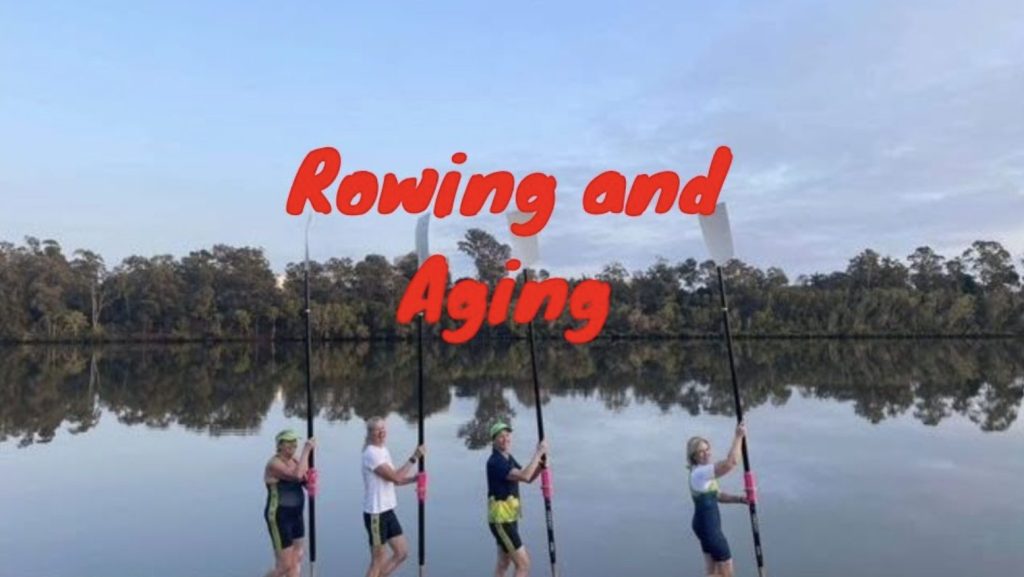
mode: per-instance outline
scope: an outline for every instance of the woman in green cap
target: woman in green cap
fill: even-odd
[[[488,522],[490,530],[496,541],[498,549],[497,562],[495,570],[495,577],[503,577],[511,565],[515,565],[515,577],[528,577],[530,570],[530,559],[526,549],[522,544],[518,531],[518,520],[520,516],[519,487],[520,482],[532,483],[541,473],[540,464],[548,449],[546,441],[540,442],[532,459],[527,467],[523,468],[510,453],[512,428],[504,422],[498,422],[491,427],[492,453],[487,463],[488,495]]]
[[[303,512],[305,497],[303,490],[309,470],[309,457],[315,447],[315,441],[311,438],[306,441],[299,459],[295,458],[299,437],[294,430],[283,430],[276,437],[276,454],[265,464],[264,479],[267,489],[267,498],[264,513],[275,554],[275,567],[267,573],[265,577],[300,577],[303,550],[304,524]]]

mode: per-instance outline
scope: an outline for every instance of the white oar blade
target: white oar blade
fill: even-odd
[[[539,261],[539,248],[538,235],[523,237],[517,235],[513,233],[511,236],[512,257],[520,260],[524,267],[528,267]],[[509,224],[522,224],[530,220],[531,215],[521,212],[509,212],[507,216]]]
[[[417,220],[416,229],[416,250],[419,263],[421,265],[430,257],[429,244],[429,212]]]
[[[734,258],[734,251],[726,203],[718,203],[715,212],[709,216],[699,216],[700,223],[704,240],[713,261],[719,266],[723,266],[730,260]]]

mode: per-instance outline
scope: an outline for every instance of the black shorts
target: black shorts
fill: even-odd
[[[304,526],[303,509],[299,507],[279,507],[273,512],[265,511],[265,517],[275,553],[292,546],[293,542],[304,537]]]
[[[731,552],[727,541],[723,533],[719,530],[696,532],[703,552],[708,555],[716,562],[722,562],[731,560]]]
[[[403,530],[393,509],[377,514],[363,513],[364,524],[368,533],[371,548],[382,546],[392,539],[403,534]]]
[[[489,523],[489,527],[492,534],[495,538],[499,549],[508,554],[512,554],[522,547],[522,542],[518,532],[518,522],[510,523]]]

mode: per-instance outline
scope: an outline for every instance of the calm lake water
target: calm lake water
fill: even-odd
[[[4,518],[0,526],[0,577],[261,576],[273,559],[262,513],[265,496],[261,473],[277,431],[288,426],[304,432],[305,402],[302,347],[237,346],[37,347],[0,348],[0,474],[5,479]],[[748,422],[751,460],[759,479],[762,538],[768,574],[784,576],[1021,574],[1024,563],[1024,502],[1019,491],[1024,472],[1024,431],[1017,419],[1024,390],[1024,349],[1020,341],[741,342],[739,372]],[[706,435],[721,458],[734,426],[727,360],[717,342],[644,342],[574,347],[557,342],[538,346],[546,426],[555,481],[554,520],[562,576],[701,575],[703,558],[689,528],[691,513],[683,446],[690,434]],[[427,522],[429,576],[491,575],[496,548],[485,524],[487,428],[499,415],[514,420],[513,453],[525,462],[537,440],[526,343],[428,348],[427,435],[431,479]],[[408,456],[416,437],[415,346],[363,344],[319,348],[313,361],[321,494],[317,501],[319,575],[363,575],[369,558],[361,516],[360,454],[364,417],[387,415],[395,460]],[[548,575],[542,496],[538,486],[524,487],[523,537],[534,558],[534,575]],[[723,522],[740,575],[755,574],[748,510],[724,505]],[[399,575],[415,576],[416,504],[412,486],[400,489],[398,514],[414,549]],[[724,479],[723,490],[741,493],[742,473]]]

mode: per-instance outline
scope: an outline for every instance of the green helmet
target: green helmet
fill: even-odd
[[[276,443],[279,444],[283,442],[296,442],[299,440],[299,436],[294,430],[290,429],[286,429],[278,433],[276,437]]]
[[[492,440],[501,432],[506,430],[510,432],[513,430],[511,426],[503,422],[499,421],[493,425],[490,429],[490,436]]]

